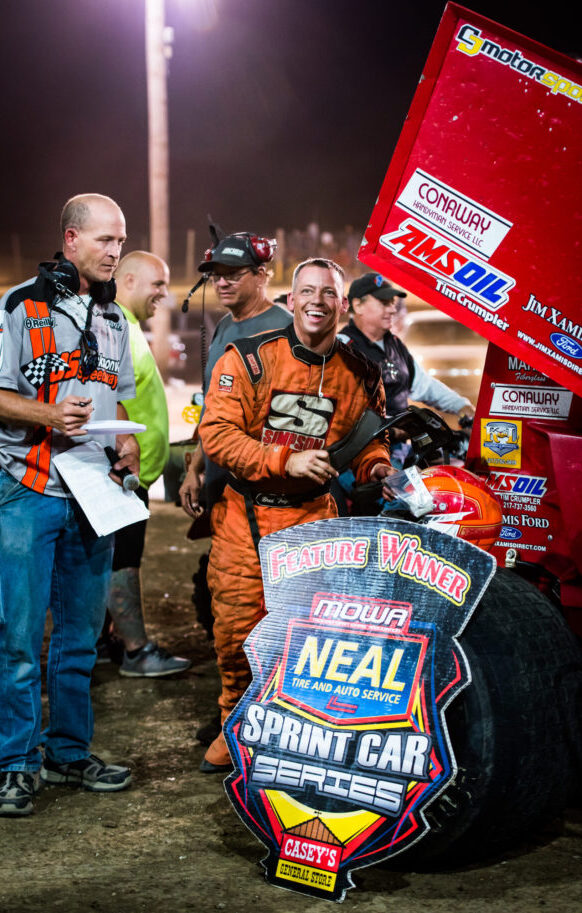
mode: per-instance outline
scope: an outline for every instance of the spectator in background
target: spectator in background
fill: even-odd
[[[278,329],[291,323],[293,317],[284,307],[274,305],[267,295],[268,267],[274,252],[274,245],[268,240],[249,233],[235,233],[216,240],[198,269],[203,273],[210,275],[219,301],[228,311],[217,325],[209,350],[207,363],[204,367],[203,390],[208,391],[213,369],[229,342],[272,329]],[[220,498],[228,476],[228,471],[207,459],[200,445],[192,457],[179,492],[182,508],[196,522],[204,510],[210,515],[213,506]],[[194,574],[195,592],[194,600],[199,620],[210,634],[213,622],[206,579],[207,555],[202,555],[199,570]],[[203,744],[209,745],[221,732],[221,722],[219,713],[211,722],[199,728],[196,735]],[[201,505],[202,476],[204,476],[204,509]]]
[[[289,310],[289,297],[290,293],[286,292],[285,293],[281,293],[273,298],[273,302],[283,308]]]
[[[409,398],[448,413],[454,413],[460,418],[466,416],[473,418],[474,408],[469,400],[426,373],[410,352],[402,340],[392,332],[393,322],[397,313],[400,301],[406,297],[406,293],[391,286],[385,278],[377,273],[368,273],[352,282],[348,292],[349,309],[352,316],[339,335],[340,340],[358,350],[380,366],[386,397],[386,412],[389,417],[407,409]],[[395,466],[397,457],[393,454]]]
[[[219,301],[229,312],[218,322],[209,350],[207,363],[204,367],[203,393],[207,392],[214,367],[229,342],[272,329],[277,329],[292,323],[292,315],[280,306],[275,306],[267,296],[268,265],[274,255],[274,243],[250,233],[236,233],[224,237],[212,248],[207,251],[207,257],[199,266],[199,272],[209,274]],[[209,512],[220,497],[229,473],[211,461],[206,460],[200,446],[193,456],[179,492],[183,509],[195,520],[200,514],[201,476],[204,472],[205,508]]]
[[[157,306],[168,296],[169,268],[162,259],[147,251],[133,251],[121,260],[116,272],[117,300],[128,322],[131,351],[136,385],[135,398],[123,402],[130,420],[147,425],[147,430],[139,434],[140,452],[140,485],[136,493],[147,506],[149,486],[161,475],[169,454],[169,425],[167,403],[162,379],[139,322],[153,317]],[[129,677],[161,677],[184,671],[191,666],[190,660],[172,655],[165,649],[147,638],[144,620],[140,576],[140,568],[144,547],[147,520],[122,528],[116,532],[112,576],[108,600],[108,608],[115,630],[125,645],[119,674]]]

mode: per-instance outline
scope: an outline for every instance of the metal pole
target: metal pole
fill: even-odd
[[[164,38],[164,0],[146,0],[146,55],[148,111],[149,189],[150,217],[150,247],[153,252],[167,261],[169,257],[169,226],[168,173],[169,147],[166,72],[167,62]]]
[[[186,236],[186,247],[185,270],[185,278],[186,282],[194,283],[195,267],[195,255],[196,233],[194,229],[188,229]]]
[[[169,263],[170,252],[169,235],[169,193],[168,188],[169,140],[166,71],[168,54],[164,30],[164,0],[145,0],[145,27],[148,112],[148,163],[149,185],[150,250]],[[153,339],[152,348],[162,374],[166,376],[168,360],[168,337],[170,322],[168,309],[158,308],[156,318],[152,319]]]

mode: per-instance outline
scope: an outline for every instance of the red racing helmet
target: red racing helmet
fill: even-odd
[[[459,467],[443,465],[431,467],[421,472],[421,476],[433,499],[433,510],[423,518],[426,523],[437,525],[445,524],[457,526],[455,535],[485,550],[489,550],[498,538],[502,524],[502,509],[500,501],[484,480],[467,470]]]

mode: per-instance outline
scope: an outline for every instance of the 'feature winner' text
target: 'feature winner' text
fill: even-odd
[[[378,563],[380,571],[396,573],[437,591],[456,605],[462,605],[470,586],[470,577],[461,568],[422,548],[419,537],[381,530],[378,534]],[[312,571],[342,567],[366,567],[368,563],[370,543],[369,537],[348,538],[344,537],[317,541],[292,547],[282,544],[270,548],[267,553],[267,563],[270,582],[276,584],[284,579]]]

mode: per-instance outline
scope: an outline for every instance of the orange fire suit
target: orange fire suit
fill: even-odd
[[[250,683],[251,674],[242,643],[265,613],[260,564],[249,521],[249,509],[254,516],[260,537],[296,524],[337,516],[336,503],[324,487],[316,488],[311,480],[287,477],[284,467],[292,451],[325,449],[347,435],[367,407],[384,415],[384,393],[378,368],[337,341],[330,355],[320,356],[300,344],[292,326],[234,342],[216,364],[205,403],[205,414],[199,429],[206,456],[231,471],[234,477],[211,512],[212,541],[208,571],[208,581],[212,596],[215,644],[222,683],[220,702],[223,723]],[[367,482],[373,465],[390,462],[386,440],[370,442],[351,464],[358,483]],[[234,489],[246,488],[247,504],[242,493]]]

